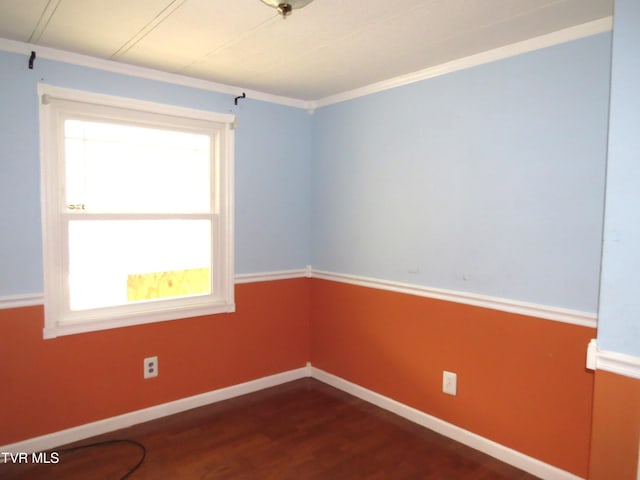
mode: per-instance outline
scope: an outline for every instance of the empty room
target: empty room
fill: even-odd
[[[0,429],[0,479],[335,479],[640,480],[640,209],[640,2],[634,0],[157,0],[151,1],[1,0],[0,5]]]

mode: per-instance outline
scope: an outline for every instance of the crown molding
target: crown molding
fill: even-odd
[[[593,21],[494,49],[414,72],[327,97],[313,102],[313,108],[319,108],[365,96],[439,76],[511,57],[605,32],[611,31],[613,27],[613,17],[609,16]]]
[[[281,96],[230,85],[218,83],[192,77],[90,56],[12,40],[0,38],[0,50],[21,54],[28,56],[31,51],[36,51],[38,57],[61,62],[92,68],[209,91],[236,96],[244,92],[252,99],[303,109],[311,113],[322,107],[402,86],[529,52],[609,31],[613,29],[613,17],[609,16],[600,19],[480,53],[379,82],[355,89],[322,98],[318,100],[305,100]]]
[[[267,93],[236,86],[213,82],[184,75],[171,73],[154,69],[90,56],[18,41],[0,38],[0,50],[29,56],[31,51],[35,51],[38,58],[46,59],[135,77],[158,81],[229,95],[236,96],[246,93],[246,98],[308,110],[313,110],[312,102]]]

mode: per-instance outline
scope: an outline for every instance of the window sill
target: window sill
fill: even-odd
[[[235,303],[226,303],[217,305],[205,306],[175,310],[162,310],[140,313],[135,313],[115,319],[100,319],[58,322],[55,326],[46,326],[43,330],[43,335],[44,339],[50,339],[62,336],[76,334],[93,332],[110,329],[135,326],[165,321],[185,319],[202,316],[224,313],[231,313],[235,312]]]

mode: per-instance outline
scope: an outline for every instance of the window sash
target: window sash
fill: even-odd
[[[60,119],[64,126],[64,160],[61,166],[65,171],[65,193],[67,205],[76,205],[93,212],[149,213],[154,212],[209,212],[212,208],[212,198],[210,193],[215,185],[213,170],[220,159],[215,147],[220,140],[220,128],[192,129],[134,123],[129,120],[110,121],[94,115],[69,113]],[[118,188],[118,195],[112,195],[114,183]],[[178,189],[180,195],[170,195]],[[177,155],[180,159],[179,164],[175,160]]]
[[[45,285],[45,338],[74,333],[217,313],[234,311],[233,274],[233,116],[102,95],[57,88],[40,84],[39,89],[41,122],[43,238]],[[183,129],[190,132],[209,132],[211,136],[211,189],[215,194],[211,196],[211,204],[208,212],[99,212],[68,208],[65,189],[64,119],[80,117],[172,129]],[[68,235],[70,222],[84,221],[173,220],[205,219],[211,223],[211,293],[132,302],[122,305],[75,311],[69,307],[69,266]]]
[[[126,288],[129,276],[199,268],[209,268],[209,278],[210,292],[197,294],[208,298],[209,303],[218,300],[219,285],[213,280],[217,277],[213,256],[214,239],[218,237],[219,218],[209,215],[161,216],[161,219],[139,218],[133,215],[109,215],[107,220],[104,215],[89,215],[89,220],[82,215],[67,216],[63,232],[68,236],[62,240],[70,247],[64,251],[63,265],[69,267],[62,274],[66,289],[64,295],[70,300],[63,313],[63,318],[79,318],[108,306],[127,306],[143,300],[129,300]],[[193,295],[184,294],[150,300],[155,303],[171,298],[185,298]],[[82,233],[87,241],[91,241],[94,245],[75,244]],[[145,245],[145,236],[154,231],[155,235]],[[77,295],[83,290],[87,298],[84,302]],[[85,237],[92,233],[95,238]]]

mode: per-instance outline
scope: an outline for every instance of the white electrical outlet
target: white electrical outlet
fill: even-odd
[[[144,358],[143,362],[144,370],[144,378],[146,379],[156,377],[158,376],[158,356]]]
[[[450,395],[457,396],[457,374],[452,372],[443,371],[443,392]]]

